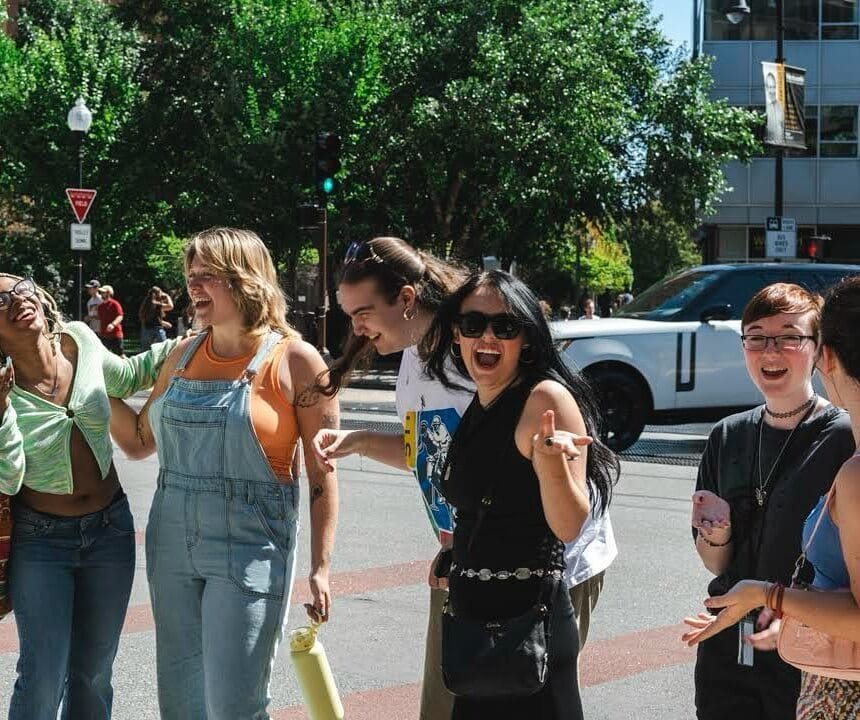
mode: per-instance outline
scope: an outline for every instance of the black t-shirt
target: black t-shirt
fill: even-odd
[[[759,426],[764,411],[761,407],[725,418],[713,428],[699,467],[696,490],[708,490],[727,500],[731,508],[733,555],[727,570],[708,584],[710,595],[722,594],[740,579],[756,579],[788,583],[800,552],[803,523],[821,496],[828,491],[839,468],[854,452],[855,446],[848,416],[844,411],[834,406],[828,406],[805,420],[798,426],[766,486],[767,498],[763,508],[756,503],[755,490],[759,483]],[[772,466],[791,431],[772,428],[766,422],[762,428],[761,482],[765,481]]]

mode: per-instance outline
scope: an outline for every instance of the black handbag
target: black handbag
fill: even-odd
[[[479,699],[495,699],[527,696],[539,692],[546,683],[550,653],[551,617],[551,604],[560,583],[557,577],[548,589],[543,587],[536,604],[519,616],[498,621],[490,621],[462,616],[457,613],[450,600],[444,605],[442,623],[442,671],[444,684],[453,695]],[[492,482],[479,508],[477,520],[466,547],[471,548],[489,507],[492,503]],[[450,472],[450,464],[453,453],[449,452],[444,473],[446,480]]]
[[[547,677],[551,629],[551,609],[547,603],[539,602],[517,617],[495,622],[458,616],[449,605],[444,609],[442,631],[442,668],[444,684],[453,695],[481,699],[527,696],[537,693],[544,687]],[[558,584],[557,579],[552,586],[554,592]]]

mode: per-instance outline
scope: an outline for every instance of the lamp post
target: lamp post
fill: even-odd
[[[92,121],[92,114],[81,97],[78,97],[74,105],[70,110],[67,117],[67,124],[78,144],[78,187],[83,188],[83,151],[84,139],[89,131]],[[75,250],[77,261],[78,320],[82,320],[82,295],[83,291],[82,274],[82,250]]]
[[[783,167],[784,149],[780,146],[775,146],[775,177],[774,200],[774,215],[781,218],[783,214]],[[784,0],[776,0],[777,30],[777,49],[775,63],[784,65],[784,36],[785,32],[784,15]],[[740,24],[751,12],[746,0],[742,0],[729,6],[724,13],[727,20],[733,24]]]

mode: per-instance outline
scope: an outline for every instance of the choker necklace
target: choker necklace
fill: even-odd
[[[50,391],[45,391],[39,388],[38,383],[30,385],[31,388],[37,391],[44,396],[52,399],[56,397],[58,390],[58,355],[56,342],[52,341],[52,352],[54,360],[54,374],[52,386]]]
[[[759,507],[763,507],[767,499],[768,491],[767,489],[771,479],[783,455],[790,443],[797,429],[807,418],[812,412],[815,407],[817,396],[815,392],[810,399],[803,404],[800,408],[808,407],[806,414],[791,431],[772,464],[766,478],[762,481],[762,468],[761,464],[762,448],[762,440],[764,421],[764,412],[762,415],[759,423],[757,460],[758,466],[758,483],[754,490],[755,498],[756,502]],[[790,414],[796,414],[796,410]]]
[[[772,417],[780,419],[784,419],[792,417],[798,414],[810,406],[816,399],[817,396],[814,392],[813,395],[796,408],[786,412],[778,412],[772,411],[765,403],[765,412]]]

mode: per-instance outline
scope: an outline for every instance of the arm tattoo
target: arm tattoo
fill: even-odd
[[[339,421],[337,417],[334,413],[324,413],[322,419],[320,428],[331,429],[339,429]]]
[[[324,489],[320,483],[315,483],[311,488],[311,492],[310,505],[313,506],[324,494]]]
[[[301,391],[295,398],[295,406],[298,407],[306,408],[314,406],[319,400],[321,394],[315,385],[312,385]]]

